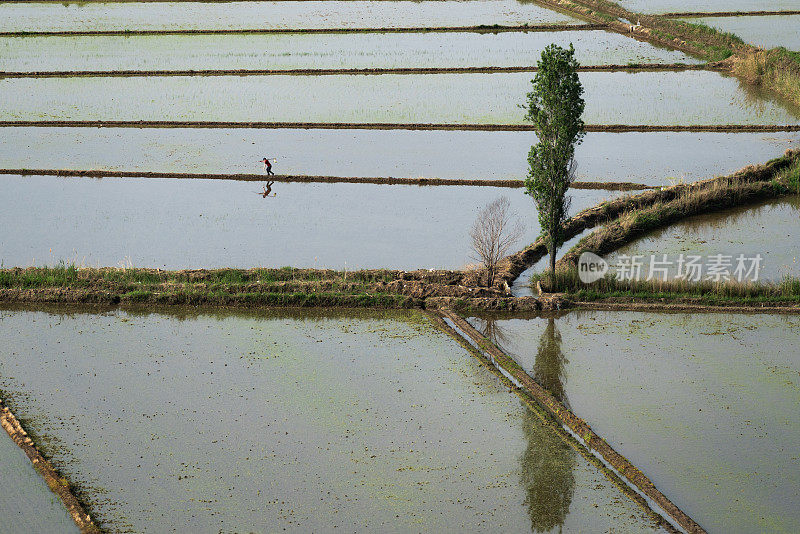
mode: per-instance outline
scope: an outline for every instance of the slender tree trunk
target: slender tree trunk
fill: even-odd
[[[554,275],[555,273],[556,259],[556,250],[555,246],[551,246],[550,251],[550,265],[551,271]],[[555,282],[555,280],[552,281]]]

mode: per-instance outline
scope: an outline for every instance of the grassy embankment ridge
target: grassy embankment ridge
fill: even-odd
[[[723,301],[750,305],[754,302],[796,302],[800,284],[791,280],[779,285],[762,284],[745,287],[671,286],[663,284],[657,288],[641,285],[631,287],[597,284],[589,290],[565,280],[544,289],[566,294],[566,300],[557,295],[516,298],[510,295],[506,287],[547,252],[541,236],[536,242],[505,259],[495,287],[486,287],[482,271],[419,270],[415,271],[383,270],[337,271],[286,267],[278,269],[212,269],[167,271],[139,268],[81,268],[63,263],[56,266],[0,269],[0,303],[60,303],[151,306],[162,305],[220,306],[254,308],[261,307],[433,308],[541,310],[568,307],[571,300],[606,297],[701,298],[704,304]],[[564,259],[575,258],[584,249],[604,254],[651,230],[671,224],[691,215],[747,205],[762,200],[800,192],[800,152],[788,150],[785,155],[759,166],[749,166],[729,176],[655,189],[605,202],[582,211],[565,223],[565,238],[569,239],[590,228],[602,227],[584,240]]]
[[[559,260],[555,276],[545,273],[534,276],[531,283],[539,282],[545,290],[565,294],[570,300],[581,301],[613,300],[618,302],[647,301],[669,301],[673,303],[695,303],[705,305],[731,305],[800,304],[800,279],[788,277],[779,282],[767,282],[709,281],[691,282],[684,280],[621,281],[610,275],[590,285],[580,282],[577,271],[577,260],[584,251],[605,255],[654,230],[666,227],[686,217],[723,210],[781,196],[800,193],[800,159],[794,159],[792,163],[775,172],[772,180],[751,182],[738,180],[733,176],[711,182],[708,187],[687,189],[676,198],[666,202],[656,202],[646,207],[626,212],[585,237]]]
[[[397,279],[397,273],[390,271],[360,271],[354,272],[292,269],[226,269],[179,271],[131,268],[81,268],[63,263],[53,267],[12,268],[0,270],[0,301],[13,302],[60,302],[114,305],[123,304],[162,305],[214,305],[251,307],[260,306],[323,306],[405,308],[417,305],[413,297],[396,294],[386,284]]]
[[[765,50],[749,44],[734,34],[723,32],[703,24],[676,20],[666,16],[642,14],[628,10],[613,2],[606,0],[537,0],[543,4],[589,20],[606,24],[608,29],[634,37],[681,50],[706,60],[716,68],[729,72],[750,84],[770,89],[796,104],[800,105],[800,52],[794,52],[781,47]]]

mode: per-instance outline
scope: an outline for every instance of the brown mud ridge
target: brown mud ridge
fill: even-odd
[[[698,204],[698,210],[710,209],[714,206],[732,207],[739,203],[749,203],[768,194],[774,194],[774,188],[768,183],[778,172],[789,167],[800,155],[800,150],[787,150],[784,156],[775,159],[763,165],[746,167],[728,176],[713,178],[689,184],[684,184],[648,190],[637,195],[627,196],[604,202],[596,206],[584,210],[564,223],[564,240],[568,241],[586,230],[615,220],[625,213],[653,206],[655,204],[667,204],[680,199],[688,194],[699,196],[708,191],[714,191],[722,185],[734,183],[744,186],[752,185],[753,192],[730,197],[724,194],[724,190],[710,197],[707,202]],[[505,258],[498,274],[498,284],[512,284],[517,277],[547,254],[547,249],[543,238],[522,250]],[[578,248],[584,240],[559,260],[564,264],[573,263],[579,255]],[[594,249],[601,255],[614,249],[610,243],[606,246],[597,245]],[[691,212],[682,211],[672,222],[696,213],[696,210]],[[584,246],[579,250],[587,250]]]
[[[310,269],[205,269],[174,271],[147,269],[88,268],[75,270],[73,279],[42,282],[42,275],[49,276],[44,268],[3,268],[5,287],[0,287],[0,303],[62,303],[109,306],[188,305],[254,308],[263,307],[312,307],[437,308],[441,306],[473,307],[477,309],[534,311],[563,308],[565,304],[559,296],[513,298],[506,288],[486,287],[484,273],[476,270],[461,271],[431,270],[404,271],[392,270],[364,270],[345,273],[337,271]]]
[[[112,120],[1,120],[0,127],[77,127],[100,128],[181,128],[214,129],[331,129],[433,131],[535,131],[535,126],[528,124],[466,124],[444,123],[358,123],[336,122],[284,122],[251,121],[245,122],[217,121],[170,121],[136,120],[128,121]],[[591,133],[597,132],[620,133],[636,132],[645,133],[649,132],[742,133],[759,133],[795,132],[800,131],[800,124],[776,125],[628,125],[619,124],[594,125],[585,125],[584,130]]]
[[[195,70],[83,70],[61,71],[8,71],[0,72],[0,78],[54,78],[77,77],[155,77],[188,76],[253,76],[276,75],[315,76],[340,75],[426,74],[512,73],[525,72],[538,72],[538,66],[476,66],[474,67],[411,67],[383,68],[299,69],[217,69]],[[582,66],[577,69],[581,72],[614,72],[663,71],[676,72],[694,70],[722,70],[716,65],[672,63],[670,64],[633,64],[629,65],[613,64]]]
[[[728,17],[751,16],[777,16],[800,15],[800,10],[789,10],[779,11],[758,10],[756,11],[728,11],[706,12],[675,12],[653,15],[666,18],[692,18],[715,17]]]
[[[572,307],[587,310],[632,311],[683,312],[710,313],[756,313],[779,314],[800,314],[800,303],[780,302],[760,302],[743,306],[735,302],[728,304],[718,304],[710,305],[690,299],[671,299],[665,302],[661,299],[636,299],[625,297],[617,297],[593,301],[577,301],[571,302]]]
[[[357,177],[302,175],[270,175],[269,180],[286,183],[347,183],[393,185],[444,186],[470,186],[516,188],[524,188],[524,180],[504,179],[478,179],[383,177]],[[208,179],[253,182],[262,182],[268,178],[262,174],[225,174],[128,171],[30,169],[0,169],[0,175],[41,176],[106,178],[163,178],[186,179]],[[572,187],[576,189],[596,189],[620,191],[627,191],[651,189],[655,187],[629,182],[573,182]]]
[[[71,517],[82,533],[87,534],[98,534],[102,531],[97,527],[78,499],[72,492],[68,483],[53,467],[51,463],[42,456],[28,435],[12,412],[3,403],[0,398],[0,423],[14,442],[25,452],[36,470],[42,477],[53,492],[60,497]]]
[[[601,30],[606,29],[605,24],[536,24],[534,25],[483,25],[439,27],[382,27],[360,28],[276,28],[224,29],[166,29],[144,30],[67,30],[45,31],[12,31],[0,32],[0,37],[55,36],[120,36],[153,35],[217,35],[240,34],[330,34],[353,33],[448,33],[467,32],[488,33],[511,32],[545,32]]]
[[[592,451],[601,456],[615,471],[655,504],[685,531],[694,534],[705,533],[704,529],[681,510],[656,488],[652,481],[637,468],[626,458],[615,450],[601,437],[593,431],[589,424],[556,399],[545,389],[537,383],[510,357],[503,352],[476,330],[462,317],[447,309],[442,309],[439,313],[454,324],[473,343],[477,345],[491,361],[504,375],[508,376],[554,418],[567,427]],[[662,526],[673,530],[667,521],[663,520]]]

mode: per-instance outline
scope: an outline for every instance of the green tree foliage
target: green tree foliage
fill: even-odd
[[[584,124],[581,118],[585,105],[582,95],[584,91],[577,74],[578,63],[574,57],[574,49],[571,43],[568,50],[552,44],[545,48],[538,63],[538,72],[532,81],[533,90],[527,94],[527,113],[524,119],[533,122],[539,143],[532,146],[528,156],[529,174],[525,181],[526,193],[532,197],[537,208],[540,225],[547,241],[551,270],[555,271],[556,251],[563,243],[562,223],[566,220],[570,200],[566,195],[575,174],[574,148],[583,140]]]

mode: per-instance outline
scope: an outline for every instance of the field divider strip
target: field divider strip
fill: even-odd
[[[51,78],[74,77],[157,77],[180,76],[255,76],[278,75],[313,76],[340,75],[428,74],[506,73],[537,72],[538,66],[469,66],[467,67],[398,67],[376,68],[333,68],[259,69],[189,69],[167,70],[78,70],[56,71],[0,71],[0,78]],[[669,64],[616,64],[580,66],[578,72],[652,71],[658,72],[705,71],[721,71],[722,69],[713,65],[673,63]]]
[[[50,127],[93,128],[183,128],[206,129],[325,129],[437,131],[536,131],[532,124],[473,124],[441,123],[358,123],[336,122],[279,122],[257,121],[238,122],[228,121],[184,121],[122,120],[0,120],[0,127]],[[621,133],[636,132],[757,133],[796,132],[800,131],[800,124],[776,125],[748,125],[744,124],[710,125],[636,125],[616,124],[596,125],[586,124],[584,130],[588,132],[600,132]]]
[[[247,174],[193,173],[138,171],[55,169],[0,169],[0,175],[41,176],[107,178],[155,178],[178,179],[204,179],[255,182],[271,181],[286,183],[340,183],[431,186],[470,186],[516,188],[524,188],[524,179],[483,179],[404,177],[355,177],[312,175],[279,175]],[[596,189],[622,191],[653,189],[657,187],[629,182],[578,182],[571,183],[573,189]]]
[[[591,23],[582,24],[491,25],[424,27],[380,27],[358,28],[257,28],[235,29],[163,29],[141,30],[63,30],[41,31],[0,31],[0,37],[85,36],[123,36],[166,35],[219,35],[242,34],[307,34],[376,33],[448,33],[469,32],[488,33],[511,32],[546,32],[606,30],[606,24]]]
[[[0,424],[5,430],[9,436],[27,455],[35,469],[45,481],[52,492],[59,496],[73,521],[83,534],[100,534],[100,530],[77,498],[72,492],[69,485],[59,474],[48,460],[43,457],[18,420],[0,398]]]
[[[580,418],[537,383],[510,357],[503,352],[481,334],[461,316],[448,309],[441,309],[437,312],[468,342],[477,348],[507,378],[518,387],[526,391],[544,409],[559,422],[581,443],[638,493],[643,496],[654,510],[673,526],[684,532],[695,534],[705,533],[704,529],[680,509],[658,490],[649,478],[593,431],[587,422]]]
[[[706,12],[675,12],[650,15],[652,16],[668,18],[692,18],[715,17],[729,17],[752,16],[781,16],[800,15],[800,10],[758,10],[754,11],[728,11]]]

